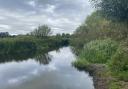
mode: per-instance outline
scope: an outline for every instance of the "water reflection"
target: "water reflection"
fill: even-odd
[[[5,63],[14,61],[17,62],[25,61],[26,60],[31,59],[35,60],[41,64],[49,64],[50,60],[51,62],[51,57],[53,57],[49,54],[47,53],[49,52],[44,53],[44,52],[39,53],[35,52],[31,52],[27,53],[15,54],[0,54],[0,63]]]
[[[50,54],[46,53],[45,54],[39,55],[34,58],[35,60],[41,64],[45,64],[43,65],[48,64],[49,64],[49,63],[51,60],[52,56]]]
[[[73,68],[71,63],[74,59],[75,61],[75,55],[74,55],[69,47],[65,47],[58,50],[53,51],[46,53],[42,53],[34,54],[33,56],[27,55],[23,57],[20,55],[7,56],[5,57],[7,61],[8,62],[2,61],[1,60],[0,69],[0,89],[94,89],[92,79],[89,75],[88,73],[77,71],[74,67]],[[18,56],[20,57],[17,57]]]

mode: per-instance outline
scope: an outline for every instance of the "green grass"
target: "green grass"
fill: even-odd
[[[110,86],[109,84],[109,89],[121,89],[122,86],[121,86],[119,81],[111,81]]]
[[[88,67],[89,63],[85,60],[83,59],[79,59],[77,60],[72,63],[73,65],[74,66],[80,70],[84,70]]]
[[[83,51],[82,49],[80,56],[79,54],[80,59],[84,59],[90,63],[99,63],[104,64],[102,63],[107,63],[115,53],[118,47],[118,44],[114,41],[113,41],[110,39],[107,39],[103,40],[98,40],[92,41],[86,44],[85,45]]]

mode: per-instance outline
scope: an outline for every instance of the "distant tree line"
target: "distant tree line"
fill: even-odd
[[[8,32],[0,32],[0,36],[1,38],[8,37],[10,36]]]
[[[7,32],[1,32],[0,35],[0,54],[4,55],[7,54],[19,54],[24,53],[28,54],[33,51],[43,51],[47,52],[47,51],[55,49],[63,46],[67,46],[69,44],[70,34],[65,34],[67,33],[52,35],[52,31],[50,27],[46,25],[41,25],[43,26],[40,26],[35,29],[31,32],[25,35],[11,35]]]

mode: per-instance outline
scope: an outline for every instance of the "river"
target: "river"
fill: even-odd
[[[10,60],[12,61],[2,62],[0,64],[0,89],[94,89],[92,76],[91,78],[87,72],[77,70],[77,69],[73,67],[71,63],[76,59],[75,55],[73,53],[70,48],[71,47],[63,47],[56,51],[56,50],[48,52],[48,53],[42,56],[37,57],[36,59],[34,58],[28,58],[27,60],[15,61],[17,59]]]

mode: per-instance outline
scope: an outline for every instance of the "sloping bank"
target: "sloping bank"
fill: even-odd
[[[105,73],[107,73],[107,69],[106,69],[105,65],[99,64],[92,64],[87,66],[84,68],[85,67],[81,68],[78,69],[80,69],[86,71],[90,72],[89,73],[93,78],[94,85],[95,89],[109,89],[109,84],[111,80],[112,82],[112,78],[106,75]],[[78,68],[78,66],[76,67]]]
[[[125,44],[121,45],[117,45],[120,44],[116,42],[111,40],[112,39],[107,39],[103,40],[98,40],[92,41],[86,44],[82,50],[79,54],[78,56],[78,60],[73,63],[75,67],[76,67],[82,70],[88,71],[93,77],[93,78],[95,89],[128,89],[128,59],[127,61],[128,56],[127,55],[128,51],[126,49]]]

